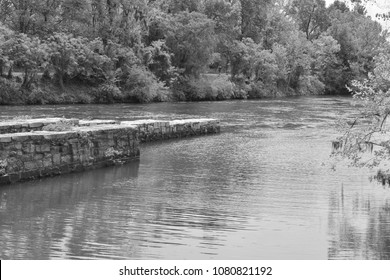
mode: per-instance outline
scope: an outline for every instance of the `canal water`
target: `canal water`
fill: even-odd
[[[0,187],[0,259],[7,259],[390,259],[390,189],[369,180],[375,171],[350,168],[343,161],[337,164],[330,158],[331,142],[336,137],[335,122],[339,116],[353,114],[352,99],[341,97],[303,97],[272,100],[191,103],[167,103],[143,105],[87,105],[63,106],[0,107],[1,119],[26,115],[37,117],[44,116],[111,119],[172,119],[208,117],[221,119],[222,133],[218,135],[141,145],[141,160],[125,165]]]

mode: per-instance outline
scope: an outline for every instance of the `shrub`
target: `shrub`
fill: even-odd
[[[234,84],[235,88],[235,99],[247,99],[248,97],[248,93],[250,90],[250,86],[244,83],[245,84]]]
[[[152,42],[150,46],[144,48],[143,53],[144,59],[144,63],[148,68],[159,80],[164,81],[165,85],[169,86],[177,73],[177,69],[172,66],[171,57],[172,55],[166,45],[164,41],[159,40],[159,41]]]
[[[96,89],[92,93],[96,102],[101,103],[113,103],[113,102],[121,100],[123,97],[123,95],[121,91],[115,84],[111,83],[106,83],[101,85]]]
[[[196,79],[192,78],[191,80],[190,78],[187,85],[188,87],[185,93],[188,100],[197,101],[206,100],[210,100],[215,99],[213,96],[213,92],[210,83],[206,80],[202,78],[198,79]]]
[[[149,102],[163,98],[163,94],[161,93],[161,89],[165,89],[163,84],[157,80],[157,78],[150,71],[145,68],[140,66],[135,66],[137,67],[133,67],[125,77],[121,79],[123,82],[122,90],[127,101],[133,101],[143,103]]]
[[[243,99],[245,99],[247,95],[245,90],[241,90],[239,86],[235,85],[234,83],[229,80],[227,75],[205,75],[198,79],[186,77],[182,77],[176,81],[173,88],[174,94],[175,99],[182,101],[187,100],[191,101],[214,100]]]
[[[250,89],[248,93],[248,97],[253,99],[257,98],[272,97],[276,97],[280,95],[278,89],[275,85],[271,84],[264,83],[261,81],[258,81],[250,83]]]
[[[32,105],[44,104],[51,103],[48,99],[48,94],[41,88],[35,88],[28,94],[27,98],[26,103]]]
[[[324,94],[325,90],[325,86],[317,77],[313,76],[304,76],[300,79],[299,84],[299,91],[298,91],[300,95],[315,95]]]
[[[211,87],[213,95],[213,100],[224,100],[231,99],[235,98],[236,94],[235,93],[236,88],[232,82],[228,80],[223,76],[219,76],[219,77],[212,81],[211,83]]]
[[[26,94],[26,98],[25,102],[28,104],[76,104],[74,103],[83,104],[87,104],[95,102],[96,88],[92,88],[89,86],[77,84],[68,84],[64,91],[57,86],[51,83],[40,83],[38,87],[35,87],[30,91]]]
[[[16,104],[23,103],[23,93],[21,89],[21,85],[20,84],[8,79],[0,78],[0,104],[4,105],[11,104]]]
[[[174,88],[174,94],[177,99],[181,101],[186,101],[184,100],[193,101],[198,101],[205,100],[207,96],[209,99],[213,95],[211,87],[207,80],[203,79],[199,79],[187,77],[181,77],[177,79],[173,86]]]

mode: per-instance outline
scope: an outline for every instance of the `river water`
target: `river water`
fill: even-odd
[[[141,160],[125,165],[0,187],[0,259],[390,259],[390,189],[369,180],[374,171],[349,168],[342,162],[334,166],[334,160],[330,158],[331,142],[337,135],[333,125],[339,116],[353,114],[352,99],[343,97],[302,97],[272,100],[192,103],[167,103],[143,105],[101,105],[1,107],[0,118],[7,118],[21,115],[111,119],[142,119],[146,118],[169,119],[201,117],[220,118],[223,132],[217,135],[141,145]]]

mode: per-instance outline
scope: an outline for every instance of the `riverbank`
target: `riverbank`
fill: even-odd
[[[126,90],[115,85],[109,85],[105,84],[97,86],[75,81],[69,81],[62,90],[53,80],[38,81],[31,89],[26,89],[22,87],[18,76],[12,79],[0,78],[0,105],[23,105],[64,104],[98,104],[131,103],[169,102],[182,101],[216,101],[240,99],[250,99],[277,98],[290,96],[311,95],[323,95],[322,91],[311,93],[300,92],[289,90],[281,90],[276,87],[265,87],[261,82],[253,83],[242,81],[231,82],[229,74],[202,74],[198,79],[190,78],[181,78],[169,87],[164,86],[161,84],[158,86],[145,84],[132,90]]]

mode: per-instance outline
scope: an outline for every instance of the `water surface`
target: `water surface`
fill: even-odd
[[[222,133],[218,135],[142,145],[140,160],[125,165],[0,187],[0,259],[390,259],[390,190],[368,180],[374,171],[349,168],[343,162],[334,167],[329,155],[331,151],[331,140],[338,136],[333,124],[339,115],[353,115],[352,99],[340,97],[303,97],[274,100],[150,104],[146,105],[103,105],[0,107],[0,119],[28,115],[36,117],[57,116],[84,118],[127,119],[157,118],[170,119],[208,117],[221,119]]]

